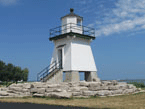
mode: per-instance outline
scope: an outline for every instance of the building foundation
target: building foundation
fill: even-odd
[[[85,72],[85,81],[93,81],[100,82],[100,80],[97,75],[97,72],[96,71],[92,71],[90,72]]]
[[[63,81],[68,82],[79,82],[80,80],[79,71],[65,71],[65,80]]]

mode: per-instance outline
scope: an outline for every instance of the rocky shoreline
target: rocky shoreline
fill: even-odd
[[[2,88],[0,88],[0,98],[5,97],[40,97],[44,97],[63,98],[80,97],[84,97],[84,98],[92,96],[102,96],[100,97],[109,96],[113,96],[120,95],[137,93],[141,91],[141,89],[140,88],[136,88],[134,85],[125,83],[126,82],[117,82],[116,80],[112,80],[113,81],[90,82],[83,81],[72,83],[73,82],[66,83],[68,82],[63,82],[59,84],[55,84],[47,82],[39,82],[27,83],[13,84],[8,87]]]

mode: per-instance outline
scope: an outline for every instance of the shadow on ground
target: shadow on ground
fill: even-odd
[[[24,103],[6,103],[0,102],[0,109],[8,109],[6,108],[10,109],[8,108],[13,109],[22,109],[20,108],[27,109],[35,109],[33,108],[38,109],[90,109],[92,108],[78,107],[72,107],[66,106],[68,107],[64,106],[57,106],[53,105],[39,104]],[[105,109],[109,109],[107,108],[102,108]]]

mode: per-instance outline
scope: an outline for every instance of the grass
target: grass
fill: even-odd
[[[94,97],[82,99],[78,98],[67,99],[63,99],[47,98],[35,98],[31,97],[17,98],[0,98],[0,102],[10,102],[25,103],[29,103],[42,104],[55,105],[72,106],[87,107],[92,108],[96,108],[105,109],[103,108],[112,109],[144,109],[145,107],[145,93],[140,93],[136,94],[130,95],[125,95],[110,97]]]

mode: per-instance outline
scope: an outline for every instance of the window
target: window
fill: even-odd
[[[77,19],[77,25],[81,25],[81,20],[79,19]]]

